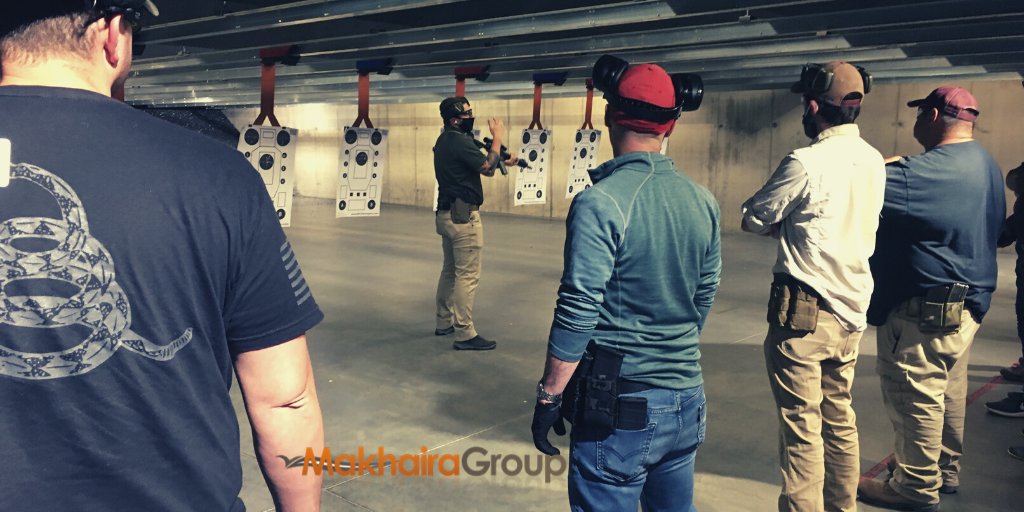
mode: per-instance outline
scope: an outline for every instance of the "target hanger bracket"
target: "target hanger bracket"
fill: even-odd
[[[262,125],[269,120],[271,126],[277,127],[281,126],[274,114],[276,79],[276,64],[280,64],[293,66],[297,64],[301,57],[298,46],[292,45],[260,49],[259,55],[261,62],[261,95],[260,112],[253,125]]]
[[[393,69],[394,59],[387,58],[385,59],[377,59],[356,61],[356,66],[358,74],[358,114],[356,120],[353,122],[352,127],[359,127],[365,123],[365,127],[370,128],[374,128],[372,122],[369,117],[369,107],[370,85],[369,74],[374,73],[382,75],[389,75]]]
[[[585,118],[583,123],[580,129],[588,129],[593,130],[594,128],[592,121],[592,113],[594,89],[593,79],[587,79],[585,83],[587,91],[586,97]]]
[[[536,129],[545,130],[540,120],[542,93],[542,88],[544,84],[551,84],[556,86],[560,86],[564,84],[567,78],[567,72],[542,72],[533,74],[534,88],[534,94],[533,115],[531,123],[528,129]]]
[[[490,65],[482,66],[466,66],[456,67],[454,70],[456,81],[455,95],[465,97],[465,82],[467,78],[472,78],[482,82],[487,80],[489,76]]]

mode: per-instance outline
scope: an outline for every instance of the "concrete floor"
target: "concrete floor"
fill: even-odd
[[[381,218],[334,220],[330,203],[298,199],[288,234],[327,320],[308,335],[324,414],[327,444],[335,454],[383,446],[389,454],[419,453],[424,446],[433,453],[460,455],[473,446],[492,454],[536,456],[529,432],[535,384],[540,376],[562,261],[564,223],[483,213],[485,229],[484,271],[476,298],[475,319],[480,333],[499,342],[495,352],[453,352],[450,337],[433,337],[433,301],[441,254],[431,211],[386,205]],[[696,504],[700,511],[774,511],[779,485],[776,443],[777,422],[763,364],[764,311],[775,249],[773,240],[738,234],[723,236],[724,277],[702,340],[702,360],[709,411],[707,439],[697,455]],[[1008,444],[1024,444],[1024,420],[999,418],[985,412],[984,401],[997,400],[1016,387],[992,379],[1019,355],[1013,315],[1013,252],[1001,251],[999,289],[972,351],[970,369],[971,392],[982,391],[967,411],[967,447],[960,494],[942,498],[943,512],[1024,510],[1024,463],[1006,455]],[[545,482],[544,476],[470,476],[464,472],[459,477],[331,476],[325,479],[323,511],[568,511],[565,474]],[[891,452],[893,431],[883,408],[875,366],[875,331],[870,328],[862,340],[854,394],[861,439],[862,471],[868,471]],[[242,497],[251,511],[270,511],[273,506],[254,457],[249,431],[236,387],[233,391],[243,433],[241,455],[246,477]],[[567,456],[567,442],[563,437],[556,443]]]

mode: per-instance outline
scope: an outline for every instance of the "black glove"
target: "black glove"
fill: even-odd
[[[566,433],[566,428],[561,415],[560,409],[560,405],[555,403],[545,404],[537,402],[531,427],[534,444],[537,449],[547,455],[557,455],[561,452],[548,441],[548,431],[553,427],[556,434],[563,437]]]

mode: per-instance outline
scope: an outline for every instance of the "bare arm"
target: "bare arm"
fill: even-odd
[[[257,457],[278,512],[318,512],[320,508],[322,477],[310,472],[303,476],[301,468],[287,468],[279,456],[292,457],[304,455],[308,446],[317,454],[323,451],[324,439],[323,422],[305,336],[303,335],[288,342],[269,348],[238,354],[235,359],[235,368],[252,429]]]
[[[579,362],[566,362],[554,356],[548,354],[543,378],[542,379],[545,391],[550,394],[559,395],[563,392],[573,374],[578,366]]]

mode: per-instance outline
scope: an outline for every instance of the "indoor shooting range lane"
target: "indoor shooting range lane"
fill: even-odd
[[[335,222],[330,202],[297,198],[288,235],[326,320],[308,335],[324,417],[327,444],[336,453],[383,446],[390,454],[419,453],[421,446],[460,455],[469,447],[483,447],[490,454],[537,455],[528,435],[536,382],[542,372],[543,358],[562,262],[564,223],[483,212],[486,234],[483,271],[473,313],[481,333],[499,341],[495,352],[453,352],[450,337],[433,337],[434,294],[441,261],[431,210],[389,205],[385,216],[353,222]],[[723,236],[723,282],[702,338],[702,362],[709,407],[707,438],[696,461],[695,504],[703,512],[773,511],[779,487],[776,441],[777,423],[764,368],[762,344],[765,331],[765,307],[775,251],[774,240],[739,233]],[[567,511],[566,475],[545,483],[543,477],[467,476],[455,477],[326,477],[323,511]],[[1024,421],[986,415],[984,404],[1020,387],[1001,384],[968,407],[966,451],[960,494],[942,498],[944,512],[1013,510],[1019,504],[1024,465],[1005,454],[1006,446],[1023,443]],[[999,252],[1000,279],[991,310],[974,344],[970,365],[970,393],[986,385],[1019,351],[1013,315],[1013,252]],[[883,408],[875,366],[875,333],[871,327],[863,338],[853,393],[860,431],[862,472],[868,470],[892,451],[892,429]],[[250,511],[268,511],[273,506],[253,455],[250,433],[235,385],[233,392],[241,426],[245,486],[241,494]],[[551,435],[566,456],[568,440]]]

